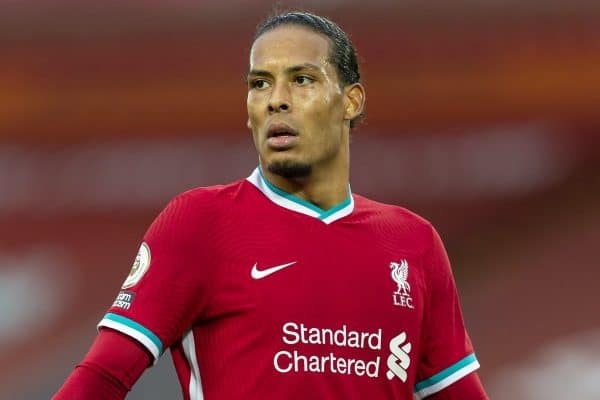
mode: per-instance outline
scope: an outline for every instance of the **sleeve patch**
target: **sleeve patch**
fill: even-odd
[[[135,296],[134,292],[127,291],[121,290],[112,305],[112,307],[121,308],[125,310],[129,310],[133,301]]]
[[[137,284],[141,279],[149,268],[151,260],[151,254],[149,246],[145,243],[142,243],[138,252],[135,259],[130,272],[128,276],[122,286],[122,289],[126,289],[131,287]]]

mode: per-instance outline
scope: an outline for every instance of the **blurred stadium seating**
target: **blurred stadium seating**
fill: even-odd
[[[311,1],[282,2],[329,15],[349,31],[361,55],[367,94],[367,118],[352,138],[352,187],[355,192],[409,207],[433,221],[445,239],[456,274],[467,324],[482,364],[481,376],[493,399],[530,400],[575,398],[582,400],[600,399],[600,340],[598,244],[600,236],[600,3],[591,1],[402,1]],[[125,279],[146,226],[172,196],[191,187],[221,183],[245,177],[257,163],[245,120],[245,71],[253,27],[272,9],[271,1],[76,1],[0,1],[0,346],[0,399],[48,399],[85,353],[95,334],[95,326]],[[179,391],[169,360],[163,359],[135,388],[129,399],[166,399]]]

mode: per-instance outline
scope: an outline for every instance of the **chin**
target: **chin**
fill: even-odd
[[[293,160],[274,160],[267,165],[267,169],[273,174],[289,179],[299,178],[303,178],[307,177],[311,174],[312,170],[312,166],[310,164],[297,161]]]

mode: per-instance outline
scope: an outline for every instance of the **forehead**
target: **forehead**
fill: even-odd
[[[250,69],[258,68],[262,69],[267,68],[272,64],[287,64],[292,65],[296,64],[311,63],[321,65],[327,64],[329,57],[330,43],[327,37],[308,28],[296,25],[283,25],[266,32],[259,37],[254,43],[251,49],[250,56]]]

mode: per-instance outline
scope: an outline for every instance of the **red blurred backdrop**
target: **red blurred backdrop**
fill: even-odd
[[[600,397],[596,364],[600,361],[600,331],[597,248],[600,235],[600,27],[600,5],[590,1],[559,2],[375,1],[282,2],[328,15],[345,27],[358,49],[367,93],[367,119],[352,137],[352,191],[408,207],[430,219],[439,229],[447,245],[458,282],[467,323],[482,365],[481,374],[492,398],[517,400],[578,398],[589,399]],[[115,1],[33,1],[23,2],[0,1],[0,311],[0,398],[48,399],[72,369],[94,337],[94,327],[127,274],[145,228],[170,198],[189,187],[228,182],[248,175],[257,162],[245,121],[245,84],[248,50],[255,25],[272,10],[271,1]],[[179,391],[165,359],[134,390],[130,398],[159,399]]]

